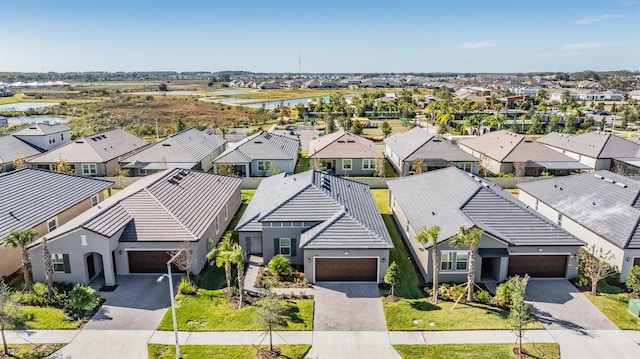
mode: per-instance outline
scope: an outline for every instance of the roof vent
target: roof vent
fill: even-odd
[[[599,179],[604,179],[604,176],[603,176],[599,174],[594,174],[595,177]]]
[[[75,141],[75,143],[78,143],[81,144],[85,142],[82,140],[79,140]]]
[[[355,141],[353,140],[347,140],[348,143],[355,143]]]
[[[262,141],[254,141],[254,143],[258,144],[262,144]]]
[[[534,142],[530,139],[525,139],[524,142],[527,143],[531,143]]]
[[[35,130],[38,128],[34,126],[31,127],[28,128],[30,129]]]
[[[439,139],[433,139],[433,142],[443,142]]]
[[[615,184],[620,187],[623,188],[627,188],[627,185],[623,183],[617,182]]]
[[[169,143],[163,143],[162,146],[166,147],[170,147],[172,145]]]
[[[338,143],[345,143],[345,141],[343,140],[337,140]]]
[[[604,178],[605,181],[611,183],[615,183],[615,180],[614,180],[610,178]]]

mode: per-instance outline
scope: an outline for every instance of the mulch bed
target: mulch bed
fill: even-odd
[[[305,281],[304,273],[296,271],[292,272],[290,275],[278,277],[271,275],[264,271],[264,267],[259,268],[258,274],[255,285],[257,287],[263,287],[262,283],[264,283],[266,278],[272,278],[274,283],[273,288],[313,288],[313,285]]]
[[[261,348],[259,349],[257,354],[258,358],[263,359],[275,359],[279,357],[281,353],[280,349],[276,347],[274,347],[272,352],[269,348]]]

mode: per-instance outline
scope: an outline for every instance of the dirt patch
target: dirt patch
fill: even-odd
[[[273,351],[268,348],[261,348],[258,350],[257,357],[261,359],[274,359],[278,358],[281,354],[281,350],[277,347],[273,347]]]
[[[257,287],[265,287],[268,282],[272,288],[313,288],[313,285],[307,282],[303,272],[294,270],[291,274],[278,276],[272,273],[263,267],[258,269],[258,274],[255,285]]]

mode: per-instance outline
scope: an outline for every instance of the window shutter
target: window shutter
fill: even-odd
[[[274,238],[274,256],[278,254],[280,254],[280,247],[279,238]]]
[[[69,255],[67,254],[63,254],[64,270],[65,273],[71,273],[69,258]]]
[[[295,238],[291,238],[291,257],[295,257],[297,254],[297,243],[296,245],[297,240]]]

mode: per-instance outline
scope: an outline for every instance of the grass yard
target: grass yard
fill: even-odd
[[[180,348],[182,358],[186,359],[217,358],[252,359],[256,358],[258,347],[247,345],[182,345]],[[175,346],[171,345],[153,344],[148,344],[149,359],[171,359],[175,358]],[[303,359],[310,348],[310,345],[277,345],[282,351],[282,357],[293,359]]]
[[[257,307],[253,305],[246,305],[241,309],[235,309],[229,302],[220,288],[225,285],[224,268],[210,267],[205,270],[200,280],[201,285],[197,295],[193,296],[177,295],[176,300],[177,305],[176,314],[179,330],[188,331],[255,331],[264,329],[257,325]],[[283,300],[282,302],[286,309],[285,319],[287,324],[278,330],[312,330],[314,305],[313,300]],[[158,328],[160,330],[173,330],[171,312],[167,311]]]
[[[52,307],[20,306],[23,314],[23,320],[10,329],[77,329],[81,323],[80,321],[69,320],[62,310]]]
[[[248,204],[251,200],[255,194],[256,190],[254,189],[242,189],[241,192],[242,198],[246,200],[244,204]],[[238,211],[236,217],[240,218],[243,212],[243,208],[241,207]]]
[[[302,152],[301,150],[301,155],[296,164],[296,169],[295,167],[294,173],[297,173],[304,172],[310,169],[310,160],[308,156],[308,151],[304,150]]]
[[[414,330],[437,331],[462,330],[506,330],[511,329],[507,319],[508,311],[478,303],[464,304],[459,302],[452,311],[453,302],[440,301],[436,306],[427,299],[402,299],[394,303],[388,302],[383,299],[385,315],[387,319],[388,330]],[[544,329],[541,323],[537,322],[527,325],[527,329]]]
[[[8,348],[11,358],[16,359],[37,359],[49,357],[52,354],[63,347],[66,344],[9,344]],[[3,357],[2,354],[0,354],[0,357]]]
[[[598,287],[599,295],[595,296],[591,295],[588,291],[583,293],[600,311],[622,330],[640,330],[640,318],[633,316],[628,310],[628,303],[631,296],[627,293],[626,293],[620,288],[609,285],[603,281],[597,285]]]
[[[401,357],[407,359],[416,359],[420,358],[441,359],[467,358],[482,359],[506,359],[515,357],[512,353],[513,344],[441,344],[437,345],[394,345],[394,347]],[[535,344],[523,344],[524,349],[533,356],[530,358],[544,358],[549,359],[556,358],[560,358],[559,345],[555,343],[537,343]]]

